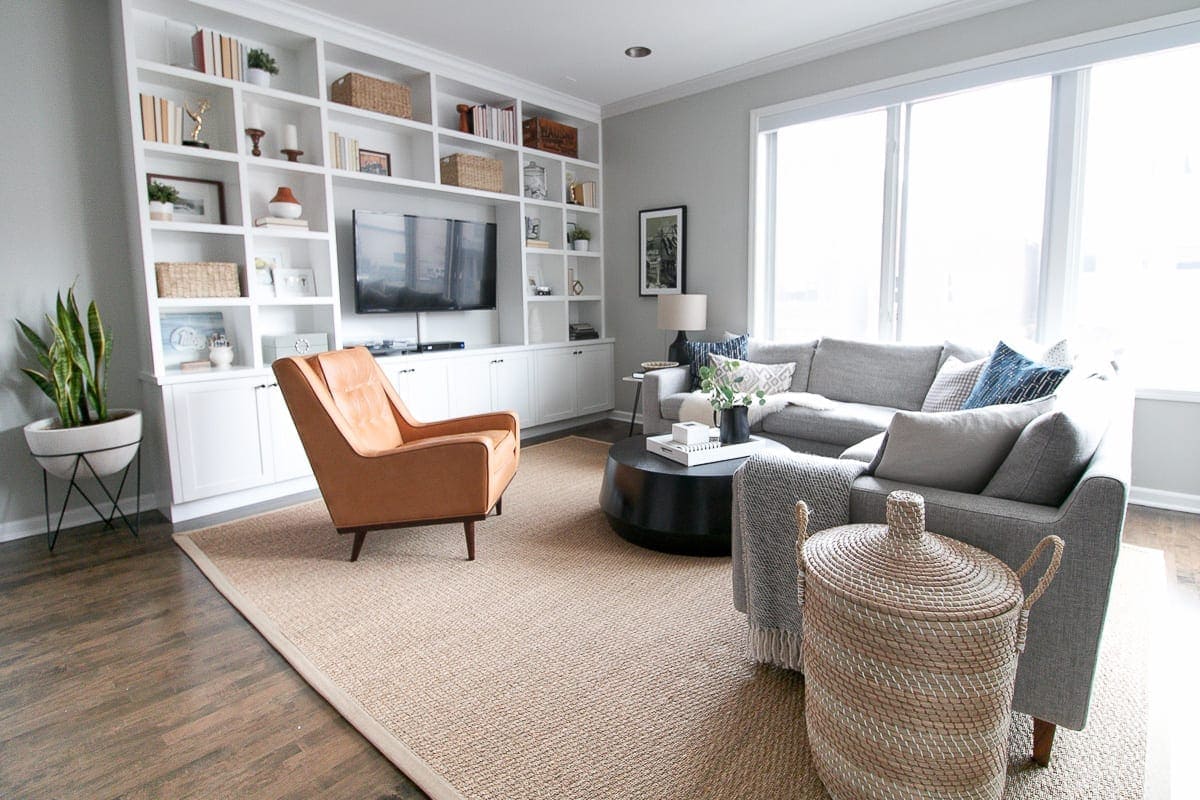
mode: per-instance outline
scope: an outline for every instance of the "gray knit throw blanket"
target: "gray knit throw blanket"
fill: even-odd
[[[752,660],[795,670],[802,670],[802,618],[797,593],[797,532],[794,509],[797,500],[805,500],[810,510],[808,530],[814,532],[849,523],[850,484],[868,468],[865,463],[797,453],[785,455],[754,455],[736,471],[733,481],[732,559],[735,607],[747,615],[749,630],[749,655]]]

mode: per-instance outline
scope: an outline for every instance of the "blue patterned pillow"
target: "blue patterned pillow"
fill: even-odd
[[[978,381],[963,405],[962,409],[972,409],[991,405],[1019,403],[1052,395],[1068,373],[1068,368],[1051,367],[1037,363],[1017,352],[1001,341],[997,346]]]
[[[709,342],[686,340],[685,345],[689,360],[689,367],[691,378],[691,387],[693,391],[700,389],[700,378],[699,371],[700,367],[708,365],[708,355],[712,353],[741,361],[746,361],[749,334],[744,335],[718,342]]]

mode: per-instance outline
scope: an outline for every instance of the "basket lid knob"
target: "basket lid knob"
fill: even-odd
[[[919,539],[925,535],[925,510],[923,496],[910,491],[898,490],[889,494],[887,501],[886,518],[890,536],[894,538],[907,539]]]

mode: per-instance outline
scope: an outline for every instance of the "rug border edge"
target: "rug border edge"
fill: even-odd
[[[368,711],[324,674],[270,619],[266,614],[240,592],[192,539],[192,532],[172,534],[172,538],[213,586],[230,604],[296,672],[300,677],[389,761],[433,800],[466,800],[465,796],[435,771],[402,741],[371,716]]]

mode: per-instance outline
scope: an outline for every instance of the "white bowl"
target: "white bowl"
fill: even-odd
[[[56,416],[30,423],[24,427],[25,438],[31,452],[42,467],[58,477],[69,480],[75,467],[75,453],[88,453],[87,460],[98,477],[103,477],[120,471],[130,463],[137,451],[137,443],[142,437],[142,411],[129,409],[113,409],[107,422],[70,428],[60,428]],[[92,477],[92,473],[85,464],[80,463],[75,477]]]

